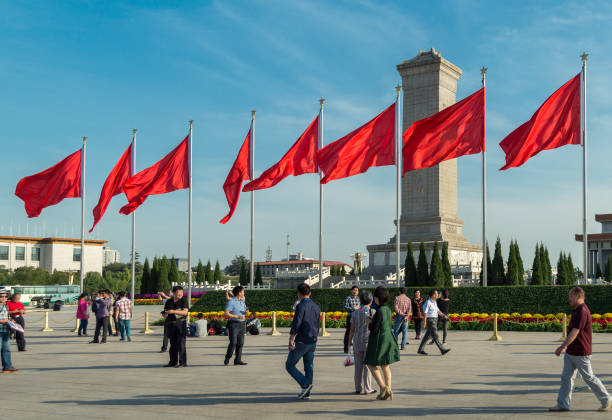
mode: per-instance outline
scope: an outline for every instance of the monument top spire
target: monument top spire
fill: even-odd
[[[402,75],[416,68],[431,65],[436,65],[453,74],[458,79],[462,76],[462,71],[459,67],[442,57],[441,52],[432,47],[429,51],[420,50],[416,56],[408,60],[404,60],[399,64],[397,65],[397,69]]]

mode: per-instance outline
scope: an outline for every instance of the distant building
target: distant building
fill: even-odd
[[[255,262],[255,264],[260,266],[262,276],[267,277],[276,277],[276,270],[289,271],[319,270],[319,261],[312,258],[306,258],[300,253],[297,254],[289,256],[289,260],[275,261]],[[347,273],[353,268],[348,264],[343,262],[337,261],[323,260],[323,267],[344,266]]]
[[[65,238],[45,238],[0,236],[0,267],[11,271],[21,267],[30,267],[41,268],[51,273],[55,271],[80,271],[81,240]],[[108,241],[100,240],[85,240],[84,252],[85,256],[84,263],[84,273],[96,272],[101,274],[104,261],[104,250],[103,245]]]
[[[588,238],[588,243],[587,247],[588,251],[587,266],[588,264],[588,278],[594,278],[597,271],[597,263],[600,267],[603,274],[605,266],[610,256],[612,256],[612,214],[595,214],[595,220],[602,224],[601,233],[597,234],[587,234]],[[575,237],[576,241],[583,242],[583,234],[576,234]],[[573,259],[575,264],[580,260],[580,268],[582,268],[582,257]]]
[[[188,259],[182,258],[169,258],[170,262],[176,264],[178,271],[182,272],[187,273],[189,268]]]
[[[103,265],[106,266],[110,264],[119,263],[120,263],[120,254],[118,250],[112,249],[108,247],[103,247]]]

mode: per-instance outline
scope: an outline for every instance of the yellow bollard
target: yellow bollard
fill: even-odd
[[[79,326],[79,322],[80,320],[75,316],[76,321],[75,330],[72,332],[76,333],[78,332]]]
[[[567,337],[567,316],[564,312],[563,317],[563,327],[562,325],[563,330],[561,338],[556,341],[560,342],[564,342]]]
[[[145,324],[144,328],[141,332],[141,333],[148,334],[152,334],[154,331],[149,328],[149,312],[145,312]]]
[[[326,312],[322,312],[321,327],[319,335],[322,336],[330,336],[331,334],[326,331]]]
[[[497,322],[498,318],[498,314],[496,312],[494,315],[494,332],[492,337],[488,339],[490,340],[488,341],[502,341],[502,339],[500,335],[498,333],[498,326]]]
[[[53,331],[53,329],[49,327],[49,312],[47,311],[45,311],[45,325],[43,329],[40,330],[43,332],[49,332]]]
[[[270,335],[274,336],[283,335],[277,330],[276,319],[276,312],[275,310],[272,314],[272,330],[267,334]]]

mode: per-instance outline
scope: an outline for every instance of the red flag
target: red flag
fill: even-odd
[[[92,228],[88,231],[91,233],[104,214],[113,196],[123,193],[124,185],[131,175],[132,144],[131,143],[127,150],[125,151],[108,176],[102,188],[98,204],[96,206],[93,210],[94,222]]]
[[[319,118],[318,115],[315,119],[279,162],[263,172],[261,176],[245,185],[242,191],[245,192],[273,187],[289,175],[297,176],[307,173],[316,173],[318,170],[316,157],[318,145],[318,128]]]
[[[578,74],[549,97],[533,115],[530,120],[516,129],[499,144],[506,154],[506,163],[500,170],[521,166],[530,158],[543,150],[553,149],[569,144],[580,144],[580,74]]]
[[[395,103],[366,124],[338,140],[329,144],[318,151],[317,157],[320,167],[326,176],[320,182],[324,184],[332,180],[348,177],[366,172],[371,167],[393,165],[395,161],[394,145]]]
[[[237,157],[223,185],[223,189],[225,193],[228,204],[230,208],[229,213],[219,222],[223,224],[227,223],[231,218],[237,206],[243,181],[251,179],[250,168],[251,165],[250,156],[251,128],[249,131],[240,149]]]
[[[178,146],[162,159],[152,166],[139,172],[127,180],[124,185],[123,190],[128,200],[128,204],[119,209],[121,214],[130,214],[146,200],[149,195],[154,195],[166,193],[181,189],[189,188],[189,171],[188,144],[189,136],[187,136]]]
[[[82,150],[81,148],[55,165],[39,173],[21,179],[17,185],[15,195],[22,199],[25,203],[25,208],[27,215],[31,218],[39,216],[43,208],[57,204],[65,198],[73,198],[81,196],[81,158]]]
[[[435,166],[443,161],[466,155],[479,153],[485,150],[485,89],[483,88],[459,102],[429,117],[413,123],[403,135],[403,173],[413,170]]]

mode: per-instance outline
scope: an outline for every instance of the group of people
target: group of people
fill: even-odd
[[[114,326],[114,336],[121,336],[120,341],[131,341],[131,320],[133,316],[133,306],[132,302],[124,291],[120,291],[115,297],[108,289],[104,289],[92,294],[91,298],[87,293],[83,293],[79,296],[76,316],[79,321],[78,331],[77,329],[78,336],[88,336],[87,331],[90,316],[93,311],[96,320],[94,337],[90,343],[107,343],[107,335],[113,335],[113,329],[111,325],[111,319]]]
[[[22,352],[26,350],[25,333],[24,335],[25,325],[24,314],[26,313],[25,306],[20,302],[21,296],[19,293],[14,293],[11,297],[8,290],[0,290],[0,356],[2,367],[2,373],[18,372],[18,369],[13,366],[11,358],[11,352],[10,343],[11,335],[14,335],[17,343],[18,351]]]

